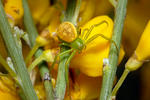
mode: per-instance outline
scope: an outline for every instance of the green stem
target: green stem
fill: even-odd
[[[79,13],[80,9],[81,1],[83,0],[77,0],[76,5],[77,5],[75,9],[74,15],[72,19],[72,23],[75,25],[76,25]]]
[[[23,1],[24,15],[24,23],[29,36],[29,38],[31,42],[31,47],[33,47],[35,43],[36,38],[38,35],[38,33],[35,26],[32,18],[31,13],[29,9],[27,0],[21,0]],[[46,92],[46,99],[49,100],[54,100],[53,89],[51,81],[47,80],[45,82],[44,80],[44,85]],[[41,62],[39,65],[39,68],[42,79],[43,78],[45,77],[46,73],[49,73],[49,70],[46,63],[45,62]],[[35,55],[36,58],[40,56],[41,55],[43,51],[42,49],[38,49]]]
[[[68,56],[69,58],[69,53],[65,53],[64,55],[60,56],[60,62],[58,67],[58,71],[56,85],[56,90],[55,95],[56,93],[56,98],[59,100],[63,100],[65,95],[66,87],[66,83],[65,74],[66,76],[65,71],[65,67],[67,60]],[[68,49],[66,47],[61,47],[61,52],[64,52]]]
[[[103,76],[102,87],[100,96],[100,100],[109,100],[109,99],[111,95],[112,88],[114,80],[117,67],[118,59],[118,55],[117,50],[114,44],[112,42],[111,45],[109,55],[109,69],[111,70],[107,70],[107,72],[104,71]],[[121,40],[123,27],[126,14],[126,12],[127,0],[118,0],[118,3],[115,10],[116,10],[115,13],[114,27],[112,39],[116,44],[119,50],[120,48],[120,42]]]
[[[44,60],[43,55],[41,55],[33,61],[28,68],[28,72],[30,73],[40,62]]]
[[[71,49],[69,50],[67,50],[55,56],[54,60],[50,68],[50,71],[53,69],[57,59],[57,57],[59,57],[67,53],[69,53],[73,50]]]
[[[127,76],[130,71],[127,69],[125,69],[121,77],[114,88],[112,92],[112,96],[116,96],[116,94],[119,89]]]
[[[0,53],[0,62],[2,65],[8,72],[12,77],[16,77],[16,75],[17,77],[16,72],[13,71],[9,66],[5,60],[1,55]]]
[[[65,68],[67,60],[69,57],[69,52],[65,54],[60,56],[60,62],[58,68],[58,72],[56,84],[56,98],[59,100],[63,100],[64,98],[64,97],[66,90],[66,83],[67,85],[65,77],[66,73]],[[76,24],[77,18],[79,14],[79,11],[81,3],[82,0],[68,0],[67,7],[65,14],[65,16],[63,20],[64,21],[68,21],[74,24],[75,26]],[[61,53],[62,53],[68,50],[69,48],[64,47],[66,46],[61,46]],[[69,67],[69,64],[68,65]]]
[[[65,14],[65,19],[64,17],[63,21],[68,21],[75,25],[77,25],[77,20],[79,13],[81,2],[83,0],[68,0],[67,7]]]
[[[25,63],[28,64],[32,57],[38,49],[39,47],[38,43],[37,45],[36,43],[34,47],[33,45],[33,47],[27,56],[25,60]]]
[[[117,3],[117,1],[115,0],[109,0],[109,1],[116,9]]]
[[[11,28],[5,14],[1,0],[0,1],[0,27],[1,33],[5,42],[6,46],[11,58],[12,58],[13,63],[16,71],[17,73],[18,78],[19,78],[22,85],[22,87],[21,87],[24,94],[27,100],[38,100],[38,99],[32,85],[28,72],[26,68],[22,54],[22,52],[17,48],[17,44],[15,42],[13,35],[11,31]]]
[[[44,85],[46,93],[46,100],[54,100],[54,96],[52,83],[51,80],[44,80],[45,76],[45,75],[50,73],[48,67],[47,63],[44,61],[43,61],[38,65],[41,77],[43,79],[44,83]],[[42,55],[43,51],[42,49],[38,49],[35,55],[36,59],[37,58],[41,55]],[[50,78],[51,78],[51,77],[49,74]]]

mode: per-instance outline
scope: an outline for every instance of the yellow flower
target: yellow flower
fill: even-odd
[[[50,21],[53,21],[55,17],[54,16],[58,14],[59,11],[59,14],[61,10],[62,12],[61,6],[60,8],[61,3],[64,7],[65,9],[66,5],[66,0],[61,0],[57,2],[59,3],[52,5],[50,4],[50,0],[28,0],[29,2],[29,4],[33,18],[35,22],[35,24],[38,24],[38,30],[40,31],[44,29],[42,28],[44,28],[50,23],[52,22]]]
[[[0,79],[0,99],[3,100],[20,100],[20,99],[17,93],[17,90],[16,90],[14,81],[10,78],[5,76],[1,76]]]
[[[38,21],[40,25],[39,28],[39,30],[43,29],[45,27],[49,24],[49,22],[53,21],[53,15],[57,15],[55,14],[59,12],[58,11],[54,6],[50,7],[49,7],[44,14],[45,15],[40,16],[43,17],[38,20]]]
[[[86,48],[79,54],[75,55],[71,61],[71,66],[72,68],[76,68],[80,69],[81,72],[89,76],[95,77],[100,76],[102,76],[102,72],[103,60],[104,58],[108,58],[109,49],[110,41],[107,40],[101,37],[98,37],[87,45],[86,44]],[[94,28],[91,33],[89,37],[88,38],[92,37],[94,35],[100,33],[98,34],[103,34],[105,36],[109,38],[111,38],[112,34],[113,24],[113,22],[109,17],[105,16],[99,16],[95,18],[86,23],[81,29],[82,30],[81,35],[82,35],[84,29],[88,28],[88,30],[91,26],[92,25],[97,24],[103,21],[106,21],[107,23],[108,24],[104,23]],[[124,55],[124,52],[122,48],[120,54],[120,62]]]
[[[47,10],[49,8],[50,4],[49,0],[28,0],[29,5],[33,18],[36,24],[40,19],[41,21],[42,17]]]
[[[141,37],[137,47],[135,51],[136,55],[138,59],[138,60],[142,61],[148,59],[146,58],[150,57],[150,38],[149,40],[150,34],[150,21],[149,21]]]
[[[70,85],[72,85],[70,89],[70,98],[73,100],[93,100],[97,98],[98,98],[99,94],[100,94],[100,90],[101,86],[102,77],[93,77],[95,78],[87,76],[82,73],[80,73],[80,75],[75,77],[74,82]]]
[[[45,100],[46,98],[46,96],[43,84],[40,82],[38,83],[36,83],[34,87],[35,90],[39,100]]]
[[[131,56],[134,51],[135,50],[141,35],[144,29],[146,24],[150,17],[150,13],[149,12],[150,8],[149,3],[150,5],[150,0],[129,0],[128,4],[128,8],[126,9],[128,9],[125,22],[123,36],[123,42],[124,48],[126,52],[127,57],[128,56]]]
[[[149,21],[141,37],[137,47],[134,53],[130,58],[126,64],[126,68],[131,71],[138,69],[144,62],[148,58],[150,57],[150,44],[149,46],[150,42],[150,38],[149,40],[150,32],[150,21]]]
[[[41,32],[41,36],[45,38],[49,41],[49,44],[45,46],[45,49],[49,49],[58,47],[58,39],[56,35],[56,31],[58,26],[59,26],[60,22],[60,12],[59,11],[55,11],[55,13],[51,14],[56,17],[52,17],[51,21],[50,21],[48,26]]]
[[[88,21],[93,17],[95,10],[95,0],[83,0],[81,4],[81,6],[79,16],[79,20],[78,24],[81,25],[86,24],[84,23]]]
[[[14,25],[20,23],[21,20],[23,16],[23,9],[22,4],[22,0],[7,0],[5,4],[4,2],[4,8],[8,18],[11,25]]]
[[[85,23],[91,19],[96,16],[107,14],[108,14],[112,11],[112,7],[113,8],[109,2],[109,0],[82,0],[81,6],[80,9],[79,17],[78,21],[79,19],[78,25],[81,26],[85,24]]]

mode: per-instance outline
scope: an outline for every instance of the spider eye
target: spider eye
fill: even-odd
[[[60,25],[57,30],[57,33],[58,37],[66,42],[70,42],[74,41],[77,37],[77,32],[75,27],[72,23],[68,22],[64,22],[61,24]]]

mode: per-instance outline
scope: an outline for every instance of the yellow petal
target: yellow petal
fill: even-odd
[[[49,22],[53,19],[54,14],[58,12],[55,7],[52,6],[52,7],[47,8],[47,9],[42,16],[43,17],[38,20],[40,25],[39,28],[40,31],[44,26],[45,28],[47,24],[48,26]]]
[[[109,41],[101,37],[98,37],[98,38],[94,40],[86,46],[85,50],[84,50],[79,54],[78,54],[72,59],[71,63],[71,67],[73,68],[77,68],[83,73],[89,76],[95,77],[100,76],[102,76],[102,70],[103,60],[104,58],[108,58],[109,50]],[[82,32],[85,28],[89,28],[88,29],[94,24],[101,23],[99,22],[105,21],[109,24],[108,25],[105,23],[94,28],[89,37],[87,38],[89,38],[98,33],[102,33],[104,35],[109,38],[111,38],[112,34],[113,24],[112,20],[109,17],[105,16],[100,16],[98,17],[97,17],[88,22],[82,29]],[[124,52],[122,48],[120,54],[121,55],[120,58],[121,59],[123,58],[124,54]],[[118,60],[120,61],[122,60]]]
[[[70,91],[70,95],[72,99],[73,100],[93,100],[97,98],[98,98],[98,97],[100,93],[101,83],[102,79],[101,77],[97,77],[93,78],[94,77],[89,77],[81,73],[80,74],[78,77],[75,77],[75,82],[73,84],[73,89],[72,87]]]
[[[49,0],[28,0],[30,9],[34,20],[36,24],[42,17],[43,14],[44,16],[44,11],[45,13],[48,8],[49,8],[50,4]]]
[[[138,59],[138,60],[142,61],[148,59],[146,58],[150,57],[150,38],[149,40],[150,34],[150,21],[149,21],[141,37],[137,47],[135,51],[136,55]]]
[[[4,3],[4,8],[7,15],[11,24],[18,24],[22,17],[23,17],[23,13],[22,0],[7,0],[5,4]]]
[[[83,0],[81,4],[80,12],[79,17],[79,23],[77,24],[82,25],[84,24],[92,18],[94,14],[95,10],[95,0]]]
[[[113,21],[107,16],[99,16],[97,17],[96,17],[91,20],[84,25],[81,29],[82,33],[81,31],[81,35],[83,34],[83,30],[86,29],[90,29],[91,26],[102,22],[105,21],[105,22],[98,26],[94,28],[87,39],[87,40],[93,36],[97,34],[102,34],[108,38],[111,38],[112,34],[113,26]],[[91,48],[101,48],[103,44],[104,45],[108,43],[109,43],[109,41],[101,37],[99,37],[97,38],[87,45],[89,46],[86,47],[86,51],[87,50]]]
[[[1,76],[0,83],[0,99],[3,100],[20,100],[19,96],[18,95],[15,87],[15,83],[9,78],[5,76]]]
[[[141,0],[137,1],[133,0],[130,0],[128,4],[128,13],[127,13],[124,27],[123,38],[122,43],[123,41],[124,48],[126,52],[127,57],[128,56],[131,56],[134,51],[135,50],[141,35],[144,29],[146,24],[150,17],[150,13],[149,12],[150,8],[149,3],[150,5],[150,0]]]
[[[39,100],[45,100],[46,98],[46,96],[43,84],[39,82],[40,83],[37,83],[34,87],[34,88]]]

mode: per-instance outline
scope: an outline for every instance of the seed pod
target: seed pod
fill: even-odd
[[[57,34],[59,38],[67,42],[71,42],[75,40],[77,37],[77,32],[75,27],[72,23],[68,22],[64,22],[61,24],[60,25],[57,30]]]

